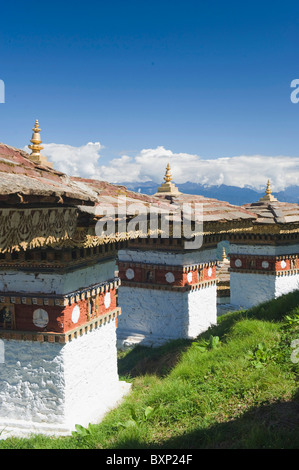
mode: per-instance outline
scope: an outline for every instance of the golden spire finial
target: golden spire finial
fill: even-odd
[[[222,259],[223,263],[225,261],[227,261],[226,250],[225,252],[225,248],[223,245],[222,255]]]
[[[266,193],[267,195],[271,195],[272,193],[270,180],[268,180],[267,184]]]
[[[166,183],[168,183],[172,181],[172,176],[170,166],[170,165],[168,162],[166,169],[166,171],[164,179]]]
[[[160,187],[158,188],[158,192],[154,195],[160,195],[162,194],[167,195],[171,195],[176,196],[180,194],[177,187],[171,182],[172,180],[172,176],[169,162],[167,165],[165,174],[164,179],[165,183],[162,183]]]
[[[33,144],[28,146],[29,149],[33,151],[30,153],[29,158],[35,163],[43,165],[50,167],[52,167],[52,163],[48,162],[46,158],[47,157],[42,156],[40,152],[44,147],[40,145],[42,143],[41,139],[40,134],[41,129],[39,127],[39,123],[37,119],[35,122],[34,128],[32,129],[33,133],[30,142]]]
[[[260,202],[274,202],[278,200],[273,196],[272,192],[270,179],[268,179],[265,194],[260,200]]]
[[[39,145],[42,143],[40,135],[40,130],[38,120],[35,120],[35,125],[33,129],[32,139],[29,141],[33,144],[28,146],[29,149],[32,150],[31,155],[30,153],[30,158],[37,163],[39,163],[41,157],[40,153],[43,148],[43,146]]]

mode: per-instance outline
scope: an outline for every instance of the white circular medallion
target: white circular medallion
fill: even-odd
[[[213,272],[212,268],[210,267],[208,270],[208,276],[211,277]]]
[[[45,327],[48,323],[49,321],[49,317],[47,312],[43,309],[39,309],[41,308],[37,309],[33,312],[33,321],[34,325],[40,328],[41,328]]]
[[[262,263],[262,267],[265,269],[267,269],[269,266],[269,262],[267,261],[263,261]]]
[[[235,260],[235,266],[237,267],[241,267],[242,265],[242,261],[240,259],[236,259],[238,260]]]
[[[105,295],[104,300],[104,304],[107,310],[110,306],[111,302],[111,297],[110,292],[107,292]]]
[[[281,261],[281,268],[285,268],[287,265],[285,261]]]
[[[78,322],[80,315],[80,309],[78,305],[76,305],[73,310],[72,313],[72,321],[74,324]]]
[[[173,283],[175,281],[175,277],[173,273],[171,272],[167,272],[169,273],[166,273],[165,277],[167,282],[169,283]]]
[[[189,272],[187,275],[187,279],[189,283],[191,283],[193,278],[193,276],[192,272]]]
[[[135,274],[133,269],[129,268],[126,271],[126,275],[127,279],[131,280],[132,279],[133,279]]]

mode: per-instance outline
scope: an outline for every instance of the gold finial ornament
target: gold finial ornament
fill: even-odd
[[[267,185],[266,189],[265,194],[260,200],[260,202],[274,202],[278,200],[273,196],[272,192],[270,179],[268,179]]]
[[[227,261],[226,250],[225,252],[225,247],[223,247],[222,254],[222,262],[223,262]]]
[[[270,180],[268,180],[267,185],[266,191],[266,195],[271,195],[272,193]]]
[[[170,195],[175,196],[181,194],[175,184],[170,181],[172,181],[172,177],[171,170],[169,162],[167,165],[165,174],[164,179],[165,183],[162,183],[160,187],[159,186],[158,191],[155,195]]]
[[[36,119],[34,128],[32,129],[33,131],[32,139],[30,141],[33,145],[28,146],[32,151],[30,156],[32,160],[39,160],[40,158],[40,153],[43,148],[43,146],[39,145],[43,142],[41,140],[40,133],[41,129],[39,127],[39,123]]]
[[[32,137],[30,141],[33,144],[28,146],[28,148],[32,151],[29,157],[34,163],[50,167],[52,167],[52,163],[47,161],[47,159],[45,156],[41,155],[41,151],[44,147],[40,144],[42,143],[41,139],[40,134],[41,129],[39,128],[39,124],[38,120],[36,120],[34,125]]]
[[[166,171],[164,179],[166,183],[170,183],[172,181],[172,177],[171,172],[170,165],[169,162],[166,168]]]

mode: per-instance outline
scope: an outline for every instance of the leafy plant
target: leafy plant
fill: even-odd
[[[118,421],[117,426],[120,427],[126,428],[135,427],[139,425],[140,425],[149,419],[155,410],[152,406],[147,406],[143,411],[141,418],[139,418],[136,414],[135,410],[133,408],[129,411],[131,411],[131,416],[128,420],[123,423]]]
[[[285,326],[299,326],[299,314],[297,313],[296,313],[292,315],[286,315],[285,318]]]
[[[209,339],[209,344],[208,349],[216,349],[220,344],[220,340],[218,336],[213,336],[211,335]]]
[[[251,363],[255,368],[261,368],[272,358],[272,354],[270,349],[263,343],[259,343],[253,350],[249,350],[246,356],[246,357]]]
[[[90,430],[89,429],[84,427],[81,425],[76,424],[75,427],[76,431],[73,431],[72,434],[75,437],[79,437],[77,436],[84,437],[90,434]]]
[[[203,340],[199,342],[194,342],[192,343],[193,345],[196,349],[197,350],[201,352],[204,352],[208,350],[212,350],[217,348],[221,343],[221,342],[218,336],[213,336],[211,335],[209,339],[210,340]]]
[[[90,423],[87,428],[83,427],[82,425],[76,424],[75,427],[75,431],[72,431],[72,436],[77,439],[79,440],[83,440],[86,438],[91,436],[93,432],[97,427],[95,424],[92,424]]]

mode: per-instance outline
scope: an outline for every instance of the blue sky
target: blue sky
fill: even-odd
[[[215,1],[211,0],[159,1],[74,1],[70,2],[50,2],[14,1],[1,6],[0,51],[1,62],[0,77],[5,83],[5,103],[0,105],[0,141],[22,148],[29,143],[34,119],[39,118],[44,142],[62,144],[79,147],[91,142],[100,142],[104,147],[101,151],[102,163],[108,164],[110,159],[122,155],[135,155],[142,150],[162,146],[176,153],[194,154],[210,159],[240,155],[274,155],[299,156],[299,106],[290,102],[291,81],[299,77],[299,1]]]

